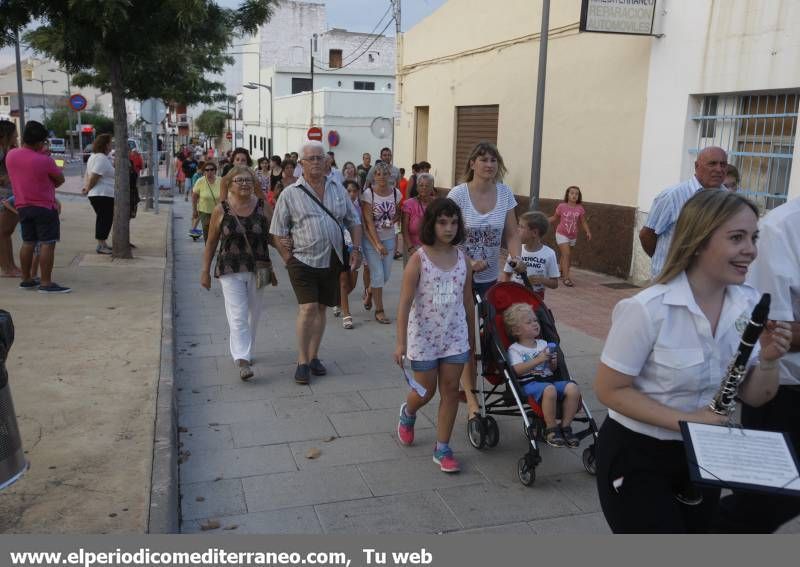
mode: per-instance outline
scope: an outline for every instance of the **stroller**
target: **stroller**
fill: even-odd
[[[477,297],[479,316],[481,378],[479,389],[475,391],[480,405],[480,416],[471,417],[467,424],[467,434],[470,444],[477,449],[490,448],[498,445],[500,435],[498,423],[491,415],[521,416],[524,423],[524,431],[529,443],[528,451],[517,462],[517,475],[521,483],[529,487],[536,481],[535,468],[542,460],[539,449],[539,443],[543,442],[545,427],[542,410],[533,397],[525,398],[517,376],[510,363],[506,348],[512,343],[507,336],[503,322],[503,312],[514,303],[526,303],[532,306],[539,320],[543,340],[558,343],[557,357],[558,363],[552,380],[570,380],[569,374],[552,313],[526,280],[527,286],[509,282],[496,284],[487,292],[484,301]],[[582,461],[585,468],[592,475],[596,474],[595,443],[598,433],[598,428],[587,406],[581,399],[581,406],[572,423],[587,423],[586,429],[578,429],[573,433],[580,441],[592,435],[592,444],[582,452]]]

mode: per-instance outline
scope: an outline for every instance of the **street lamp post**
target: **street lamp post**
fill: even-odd
[[[52,79],[31,78],[25,80],[33,82],[33,81],[40,82],[42,91],[42,102],[44,117],[44,122],[48,121],[47,120],[46,107],[46,100],[45,95],[44,84],[50,82],[55,83],[58,82]]]
[[[270,125],[269,132],[268,155],[272,157],[273,151],[274,130],[273,123],[273,101],[272,78],[269,85],[265,85],[260,83],[251,82],[243,86],[246,88],[251,89],[265,88],[269,92],[270,98]],[[259,94],[259,104],[260,102],[260,92]]]
[[[71,90],[70,79],[70,75],[68,71],[59,67],[49,69],[50,72],[61,72],[65,74],[67,83],[67,96],[69,97],[72,95]],[[69,130],[72,131],[73,127],[72,118],[72,109],[71,105],[67,105],[69,106],[67,113]],[[69,137],[70,142],[69,144],[70,158],[74,157],[73,138],[71,134]]]

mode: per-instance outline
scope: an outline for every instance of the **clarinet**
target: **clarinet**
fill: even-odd
[[[745,377],[748,362],[751,352],[766,324],[770,305],[770,294],[764,293],[752,313],[750,320],[742,334],[738,350],[729,366],[718,390],[708,407],[716,414],[730,417],[735,412],[738,389]]]

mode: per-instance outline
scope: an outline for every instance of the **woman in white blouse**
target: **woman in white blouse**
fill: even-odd
[[[111,254],[112,250],[106,243],[113,223],[114,209],[115,183],[115,172],[112,162],[108,155],[112,147],[112,138],[110,134],[100,134],[94,141],[92,147],[92,153],[87,163],[85,183],[82,193],[88,194],[89,200],[96,214],[95,235],[97,242],[96,253],[101,254]]]
[[[742,330],[761,294],[744,283],[748,267],[757,255],[758,214],[755,205],[741,195],[722,190],[702,190],[690,199],[681,211],[664,269],[653,285],[631,298],[619,302],[613,311],[612,325],[602,354],[594,388],[600,401],[610,409],[597,442],[598,490],[603,512],[612,530],[617,533],[707,533],[719,498],[719,488],[701,488],[702,502],[689,502],[688,466],[679,429],[679,421],[722,424],[727,420],[707,409],[738,347]],[[757,407],[773,397],[777,388],[777,361],[788,349],[791,335],[787,324],[770,321],[753,351],[749,372],[738,393],[741,400]]]

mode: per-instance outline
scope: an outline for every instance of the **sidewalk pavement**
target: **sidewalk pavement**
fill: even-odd
[[[135,260],[111,261],[109,256],[96,255],[93,234],[95,215],[85,197],[62,193],[62,234],[56,249],[54,281],[74,288],[71,294],[50,296],[18,289],[19,279],[0,278],[0,306],[12,313],[17,335],[7,363],[12,394],[30,470],[19,481],[0,493],[0,533],[143,533],[147,526],[153,444],[155,394],[159,371],[166,234],[170,212],[166,206],[158,216],[141,212],[131,223],[131,239],[137,246]],[[20,249],[17,231],[13,248]]]
[[[293,380],[296,361],[294,324],[298,307],[281,262],[276,261],[280,286],[265,290],[265,312],[259,325],[253,381],[242,383],[229,355],[227,326],[222,295],[217,281],[208,292],[198,285],[203,244],[187,238],[191,211],[186,203],[175,201],[176,385],[178,389],[181,463],[182,532],[236,530],[230,533],[572,533],[608,533],[596,496],[595,479],[585,471],[580,458],[588,440],[577,450],[544,448],[535,484],[528,489],[517,480],[516,462],[528,449],[521,418],[499,418],[501,438],[497,448],[478,451],[470,446],[465,434],[465,405],[460,408],[451,444],[464,469],[457,475],[445,475],[432,461],[437,399],[421,410],[417,421],[417,440],[411,448],[399,445],[395,432],[399,408],[408,390],[401,373],[391,358],[395,340],[395,325],[379,325],[361,305],[361,283],[351,296],[355,329],[346,331],[330,311],[321,353],[329,375],[312,378],[311,386],[298,386]],[[590,386],[602,345],[602,323],[611,319],[604,303],[591,300],[580,304],[581,318],[576,317],[574,296],[605,293],[602,283],[620,281],[579,271],[575,275],[576,287],[549,291],[570,368],[596,418],[601,422],[606,412],[596,400]],[[387,313],[393,316],[398,299],[402,265],[398,260],[385,292]]]

